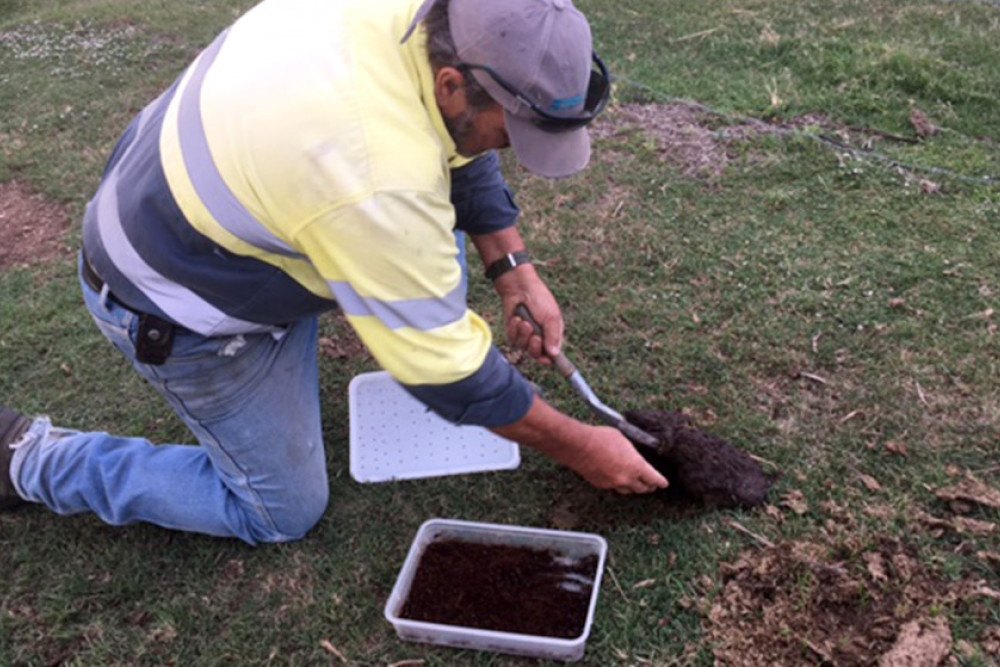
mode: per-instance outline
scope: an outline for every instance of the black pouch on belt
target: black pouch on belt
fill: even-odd
[[[152,365],[162,365],[169,357],[172,351],[176,326],[171,322],[150,314],[141,313],[136,346],[136,361]]]

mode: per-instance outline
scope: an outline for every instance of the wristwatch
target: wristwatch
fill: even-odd
[[[490,264],[485,273],[486,277],[492,281],[494,281],[504,274],[518,266],[531,263],[531,259],[527,251],[516,251],[518,252],[509,253]]]

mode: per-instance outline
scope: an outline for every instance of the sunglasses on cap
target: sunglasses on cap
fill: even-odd
[[[598,69],[591,69],[590,78],[582,116],[557,116],[546,111],[507,81],[489,66],[464,63],[457,65],[456,69],[481,70],[491,77],[499,86],[512,96],[521,104],[530,108],[534,115],[530,119],[535,126],[544,131],[554,133],[571,131],[588,125],[603,112],[610,98],[611,86],[610,74],[605,64],[596,52],[592,52],[592,60]]]

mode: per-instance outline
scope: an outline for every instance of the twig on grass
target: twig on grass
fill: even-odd
[[[327,639],[323,639],[319,642],[322,648],[339,659],[345,664],[349,664],[348,658]]]
[[[927,400],[921,385],[917,380],[915,384],[919,399],[925,406],[930,407],[930,405]]]
[[[724,524],[752,538],[767,548],[774,548],[775,544],[767,538],[751,531],[741,524],[733,519],[729,518],[724,519]]]
[[[627,604],[632,604],[628,596],[622,587],[615,574],[612,568],[608,565],[607,571],[614,585],[617,589]]]
[[[780,470],[780,467],[775,463],[769,460],[751,453],[746,454],[753,460],[761,464],[764,464],[770,466],[776,470]]]
[[[802,377],[822,385],[826,385],[829,384],[827,380],[821,376],[806,372],[800,371],[799,375]]]
[[[420,667],[426,664],[426,661],[422,659],[409,659],[389,664],[387,667]]]
[[[843,424],[863,414],[863,410],[855,410],[838,420],[838,424]]]
[[[610,217],[612,218],[617,218],[622,209],[624,205],[626,200],[622,199],[617,205]]]
[[[674,43],[678,43],[708,36],[718,31],[720,28],[716,27],[716,28],[709,29],[689,34],[678,38],[673,40]]]
[[[833,661],[830,651],[824,648],[819,646],[814,642],[804,637],[798,636],[799,640],[825,662],[830,663]]]

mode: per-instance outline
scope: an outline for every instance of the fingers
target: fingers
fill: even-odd
[[[669,484],[665,477],[659,476],[659,480],[650,480],[642,478],[638,478],[632,481],[628,484],[615,489],[619,494],[626,495],[635,495],[648,494],[666,488]]]
[[[544,362],[548,362],[542,337],[535,332],[533,326],[528,322],[515,316],[509,320],[507,330],[508,341],[514,348],[527,353],[533,358]]]
[[[649,485],[653,486],[653,490],[669,488],[669,480],[650,465],[650,469],[652,472],[652,477],[646,481]]]
[[[660,472],[646,461],[620,431],[611,427],[593,427],[593,432],[598,437],[591,441],[587,450],[590,455],[581,460],[582,466],[576,469],[597,488],[613,490],[623,495],[648,494],[667,487],[670,483]]]
[[[632,477],[615,489],[619,493],[624,495],[641,494],[647,494],[669,487],[669,481],[654,468],[644,461],[641,469],[635,473]]]
[[[565,324],[562,318],[558,317],[555,321],[555,326],[546,331],[545,348],[547,354],[553,358],[558,357],[561,353],[561,348],[564,338],[564,328]]]

